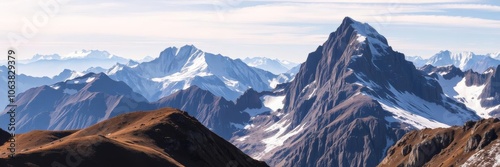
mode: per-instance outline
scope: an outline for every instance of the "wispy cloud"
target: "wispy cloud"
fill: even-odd
[[[128,44],[119,44],[125,49],[133,47],[127,46],[148,41],[170,41],[174,43],[180,41],[185,41],[208,46],[216,46],[225,54],[226,47],[217,45],[223,43],[232,43],[231,47],[236,49],[228,49],[227,53],[237,56],[248,55],[242,48],[246,48],[250,45],[293,45],[298,48],[304,48],[299,53],[295,49],[293,53],[284,48],[275,48],[287,55],[294,55],[294,60],[303,60],[312,47],[321,44],[346,15],[370,24],[395,40],[411,37],[418,38],[424,31],[394,35],[394,28],[410,31],[416,30],[410,26],[422,27],[444,31],[454,30],[464,33],[491,32],[490,36],[500,36],[497,32],[500,27],[500,20],[487,16],[466,14],[475,11],[490,12],[490,14],[498,14],[500,7],[493,4],[486,4],[480,0],[427,0],[411,1],[395,0],[391,1],[381,0],[276,0],[270,1],[250,0],[246,1],[234,0],[227,0],[163,1],[157,0],[143,1],[137,0],[109,1],[88,0],[90,1],[71,1],[61,8],[61,13],[52,19],[48,25],[40,29],[40,34],[31,41],[31,46],[37,42],[48,40],[53,43],[79,43],[82,47],[93,46],[86,38],[96,38],[107,43],[114,40],[132,41]],[[5,12],[0,18],[8,23],[0,28],[1,33],[21,31],[23,17],[31,17],[36,11],[40,11],[36,4],[26,0],[4,2],[0,7]],[[455,38],[450,35],[442,39],[434,39],[444,43]],[[265,53],[261,51],[260,56],[281,56],[271,52]],[[411,49],[411,55],[424,54],[417,49]],[[148,51],[143,55],[153,55],[160,51],[159,50]],[[423,39],[415,42],[415,48],[422,45]],[[38,47],[29,51],[34,54],[40,51]],[[500,42],[486,36],[482,36],[492,42]],[[0,43],[9,43],[4,39],[0,39]],[[139,51],[133,51],[137,54],[124,56],[136,56]],[[47,49],[52,49],[58,52],[55,46]],[[398,47],[399,43],[394,43],[394,48]],[[412,47],[408,43],[403,48]],[[473,29],[464,30],[464,27]],[[480,38],[480,34],[475,34]]]

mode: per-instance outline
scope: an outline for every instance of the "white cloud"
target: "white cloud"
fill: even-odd
[[[306,2],[302,0],[285,0],[263,1],[256,3],[246,3],[249,1],[233,0],[164,1],[155,0],[151,1],[128,0],[124,1],[72,1],[61,7],[61,13],[50,20],[48,25],[40,28],[39,35],[30,42],[26,48],[30,48],[34,44],[54,45],[54,43],[72,45],[90,43],[87,38],[95,38],[95,43],[101,43],[105,46],[110,45],[114,40],[125,48],[132,48],[134,44],[148,42],[169,44],[181,41],[188,43],[195,43],[201,41],[209,41],[215,43],[232,43],[232,47],[238,47],[243,48],[249,45],[291,45],[308,47],[321,44],[346,15],[355,19],[369,23],[376,28],[412,26],[456,28],[469,27],[474,29],[491,31],[500,28],[500,21],[481,17],[480,15],[471,16],[461,13],[450,14],[448,10],[452,9],[496,12],[500,10],[499,6],[484,4],[475,4],[482,1],[474,0],[427,0],[413,1],[395,0],[391,1],[379,0],[314,0]],[[8,32],[19,32],[22,26],[21,18],[30,17],[37,11],[41,10],[36,4],[28,0],[1,2],[0,7],[5,13],[0,16],[0,20],[8,22],[0,28],[0,32],[4,34]],[[306,57],[307,53],[288,53]],[[382,30],[386,35],[391,36],[391,32]],[[0,38],[0,43],[7,43],[4,38]],[[238,52],[230,52],[235,56]],[[412,52],[419,52],[414,48]],[[418,33],[412,36],[419,37]],[[422,46],[417,43],[415,47]],[[282,52],[287,52],[285,47]],[[443,41],[447,39],[437,39]],[[125,43],[120,41],[130,41]]]

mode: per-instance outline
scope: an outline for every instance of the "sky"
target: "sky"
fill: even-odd
[[[380,33],[386,37],[393,49],[409,56],[429,57],[442,50],[461,51],[471,51],[477,54],[495,53],[500,52],[500,1],[496,0],[313,0],[152,0],[122,0],[118,1],[102,0],[0,0],[0,23],[1,43],[5,51],[9,48],[15,48],[20,59],[27,59],[36,54],[52,54],[57,53],[63,55],[80,49],[92,49],[105,50],[116,55],[137,60],[146,56],[157,57],[161,51],[170,46],[180,47],[187,44],[192,44],[204,51],[236,58],[255,57],[267,57],[299,62],[304,62],[308,54],[324,43],[330,33],[336,30],[344,17],[348,16],[356,20],[370,24]]]

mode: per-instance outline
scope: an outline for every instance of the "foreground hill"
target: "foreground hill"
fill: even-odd
[[[18,147],[19,153],[13,158],[6,158],[6,154],[1,153],[0,166],[77,166],[81,167],[127,166],[247,166],[255,167],[262,166],[268,166],[264,163],[252,159],[232,145],[206,128],[194,118],[179,110],[168,108],[158,110],[147,112],[137,112],[124,114],[97,124],[85,129],[70,131],[34,131],[17,136]],[[7,150],[7,144],[3,144],[0,150]]]
[[[463,126],[458,126],[449,128],[427,129],[412,132],[407,134],[392,147],[388,150],[388,155],[379,166],[403,166],[407,167],[420,166],[483,166],[485,167],[500,166],[500,141],[498,137],[500,134],[500,119],[489,119],[476,122],[468,122]]]

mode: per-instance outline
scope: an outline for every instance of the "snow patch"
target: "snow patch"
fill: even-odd
[[[459,82],[457,83],[455,87],[453,87],[454,91],[458,92],[456,93],[458,94],[454,96],[454,98],[463,103],[469,108],[475,111],[480,116],[484,118],[488,118],[492,117],[488,114],[499,106],[497,106],[489,108],[485,108],[481,106],[481,102],[480,95],[484,89],[486,85],[476,86],[477,85],[467,86],[466,83],[466,78],[464,78]]]
[[[277,111],[279,109],[283,109],[284,105],[284,100],[286,96],[265,96],[261,99],[263,99],[263,105],[268,108],[269,108],[274,111]]]
[[[242,137],[241,137],[235,140],[242,142],[246,140],[249,136],[244,136]]]
[[[271,109],[264,107],[257,109],[248,109],[248,108],[243,111],[246,112],[252,117],[253,117],[260,114],[271,111]]]
[[[264,130],[267,132],[272,132],[278,130],[277,132],[274,132],[274,134],[262,140],[262,143],[266,145],[264,151],[255,156],[256,159],[260,159],[267,153],[280,146],[282,146],[287,139],[295,135],[296,135],[302,131],[307,127],[307,126],[306,122],[298,126],[289,132],[285,133],[287,129],[291,124],[289,120],[285,120],[283,119]]]
[[[90,77],[84,82],[89,83],[95,80],[95,77]]]
[[[315,94],[316,96],[316,92],[318,88],[316,87],[309,96],[308,99],[308,100],[311,99]]]
[[[475,166],[486,166],[499,167],[500,165],[500,153],[499,155],[500,149],[500,142],[499,144],[498,142],[491,146],[489,150],[482,149],[474,154],[463,164],[462,163],[462,167]]]
[[[362,35],[358,34],[357,35],[357,41],[360,43],[364,43],[366,39],[366,37]]]
[[[230,122],[230,126],[232,126],[238,129],[244,129],[245,125],[236,123]]]

